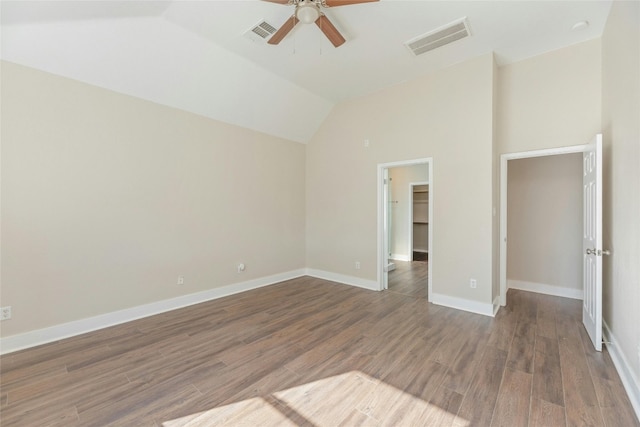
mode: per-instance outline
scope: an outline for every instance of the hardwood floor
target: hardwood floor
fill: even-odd
[[[392,292],[399,293],[404,295],[422,298],[427,298],[428,294],[427,284],[428,282],[428,262],[424,261],[394,261],[396,268],[392,271],[388,273],[388,290]]]
[[[215,425],[402,426],[639,426],[607,351],[594,352],[580,322],[580,301],[510,290],[507,304],[494,319],[429,304],[424,297],[393,292],[374,292],[307,277],[178,310],[0,357],[0,424],[4,426],[210,426]]]

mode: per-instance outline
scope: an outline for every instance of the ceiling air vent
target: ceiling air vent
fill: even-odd
[[[270,36],[276,32],[276,28],[267,22],[263,20],[257,24],[247,31],[244,35],[254,41],[263,41],[267,40]]]
[[[466,18],[460,19],[437,29],[414,38],[404,43],[416,56],[420,55],[453,42],[470,36],[468,22]]]

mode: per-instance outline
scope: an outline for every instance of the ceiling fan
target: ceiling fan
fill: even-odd
[[[380,1],[378,0],[263,0],[266,1],[286,5],[294,5],[295,9],[294,13],[274,34],[267,43],[274,45],[279,44],[296,25],[299,21],[308,24],[315,23],[336,48],[345,42],[344,38],[321,10],[321,8],[341,6]]]

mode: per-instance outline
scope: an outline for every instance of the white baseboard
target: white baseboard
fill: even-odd
[[[603,321],[603,325],[605,341],[609,342],[606,346],[609,353],[623,384],[625,389],[634,409],[637,418],[640,420],[640,381],[634,374],[629,363],[624,354],[620,351],[617,339],[610,329],[606,322]]]
[[[436,293],[432,292],[431,297],[431,302],[435,304],[465,311],[484,315],[494,317],[494,305],[490,303],[484,303],[480,302]]]
[[[389,257],[393,260],[401,261],[405,261],[406,262],[411,261],[411,257],[409,255],[395,254],[391,254],[391,257]]]
[[[583,289],[568,288],[551,285],[525,281],[508,279],[507,282],[507,289],[515,289],[544,294],[568,298],[583,300]]]
[[[306,275],[326,280],[331,281],[375,291],[380,291],[380,285],[375,281],[331,272],[314,269],[306,269]]]
[[[147,304],[92,317],[53,326],[46,328],[6,337],[0,339],[0,354],[5,354],[97,330],[157,314],[196,304],[285,281],[305,275],[305,269],[300,269],[229,285],[222,287]]]

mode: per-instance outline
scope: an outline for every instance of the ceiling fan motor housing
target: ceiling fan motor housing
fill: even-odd
[[[320,16],[319,3],[312,0],[300,0],[296,5],[296,9],[295,13],[297,19],[303,23],[308,24],[314,23]]]

